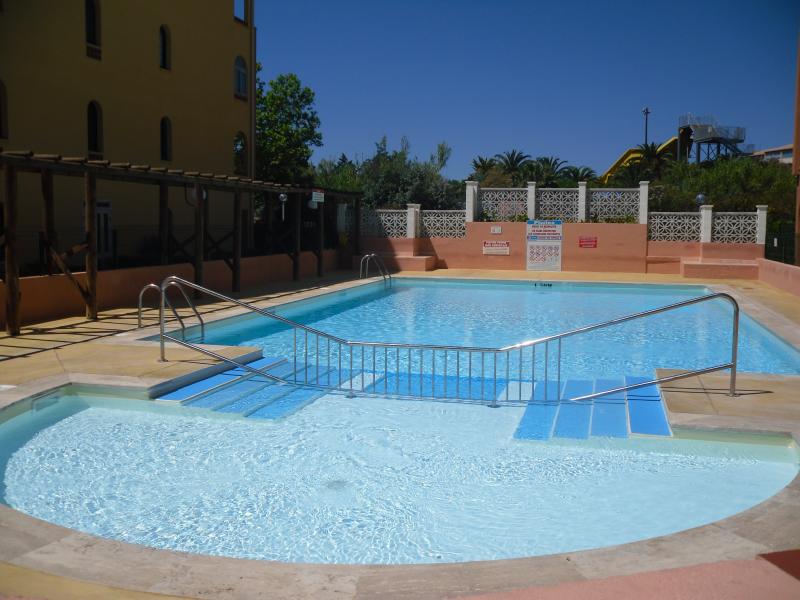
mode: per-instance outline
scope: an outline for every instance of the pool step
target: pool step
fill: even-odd
[[[518,439],[546,440],[553,438],[584,439],[594,437],[627,438],[630,434],[643,435],[670,436],[671,432],[659,391],[655,385],[612,394],[587,401],[570,401],[575,398],[597,392],[648,381],[649,377],[627,376],[625,378],[588,380],[572,379],[563,382],[558,390],[558,382],[537,382],[514,436]]]

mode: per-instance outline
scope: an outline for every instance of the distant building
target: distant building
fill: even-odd
[[[138,0],[134,3],[115,0],[27,0],[0,2],[0,146],[7,150],[24,150],[204,172],[252,175],[255,69],[254,0]],[[122,263],[136,261],[157,250],[158,188],[102,180],[98,184],[98,246],[102,265],[118,254]],[[38,180],[31,176],[20,177],[19,241],[23,270],[33,271],[39,263],[39,233],[42,229],[42,198]],[[56,220],[60,248],[67,248],[83,240],[83,184],[80,178],[57,177],[55,189]],[[191,192],[172,188],[169,202],[175,238],[182,241],[191,236],[193,217]],[[208,233],[222,237],[232,228],[231,201],[212,192],[209,199]]]
[[[792,164],[793,154],[793,145],[791,144],[781,146],[752,152],[750,156],[763,160],[775,160],[784,164]]]

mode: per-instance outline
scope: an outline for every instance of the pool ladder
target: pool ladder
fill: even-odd
[[[387,268],[382,258],[375,253],[364,254],[360,262],[359,277],[361,279],[369,277],[369,271],[370,263],[374,262],[379,273],[382,277],[385,283],[391,286],[392,282],[392,277]]]
[[[180,315],[166,294],[166,289],[173,287],[177,288],[183,297],[187,305],[192,311],[199,322],[200,330],[200,341],[204,340],[205,326],[204,320],[194,304],[186,293],[183,287],[177,281],[168,281],[162,292],[162,287],[154,283],[149,283],[142,288],[139,294],[138,300],[137,327],[142,329],[143,319],[143,301],[145,293],[149,290],[155,290],[163,300],[163,304],[169,308],[180,325],[183,339],[186,339],[186,325],[184,320]]]
[[[544,383],[544,401],[582,402],[622,392],[723,370],[730,370],[729,395],[736,396],[736,384],[739,320],[739,304],[730,294],[718,292],[568,331],[499,348],[347,340],[288,319],[275,313],[227,296],[176,276],[168,276],[159,287],[151,283],[146,289],[160,289],[160,342],[161,360],[166,361],[165,341],[170,341],[241,368],[251,375],[264,375],[273,380],[304,386],[363,395],[439,399],[459,399],[497,406],[500,401],[526,403],[531,400],[522,391],[523,385]],[[728,362],[571,398],[561,397],[563,345],[566,339],[636,320],[714,300],[724,300],[732,306],[731,356]],[[202,318],[183,289],[188,288],[226,302],[232,303],[289,327],[293,339],[293,348],[286,361],[293,367],[287,376],[280,378],[185,340],[185,324],[165,294],[173,286],[178,287],[204,328]],[[166,308],[170,308],[181,325],[183,335],[179,338],[166,332]],[[529,364],[531,374],[523,376]],[[545,376],[537,381],[537,372]],[[554,382],[554,394],[548,390]],[[513,393],[511,383],[517,384]],[[511,372],[512,363],[517,374]]]

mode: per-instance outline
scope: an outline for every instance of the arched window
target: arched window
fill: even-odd
[[[85,0],[85,14],[86,36],[86,43],[99,47],[101,45],[100,38],[100,17],[99,0]]]
[[[8,101],[6,89],[4,84],[0,79],[0,138],[9,138],[8,127]]]
[[[247,140],[246,135],[242,132],[238,132],[234,138],[233,147],[234,169],[234,174],[245,176],[248,174],[248,167]]]
[[[237,56],[234,65],[234,94],[238,97],[247,98],[248,92],[248,88],[247,81],[248,77],[246,61],[241,56]]]
[[[159,66],[163,69],[171,69],[171,43],[170,32],[166,26],[162,25],[159,29]]]
[[[100,106],[97,102],[93,101],[88,104],[87,111],[88,154],[90,159],[98,159],[102,158],[103,150],[103,140],[102,111]]]
[[[172,133],[171,122],[168,117],[162,117],[160,124],[160,160],[165,161],[172,161]]]

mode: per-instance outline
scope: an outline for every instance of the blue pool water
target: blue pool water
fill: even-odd
[[[402,278],[388,289],[381,283],[278,307],[276,313],[348,340],[488,347],[496,348],[581,327],[711,293],[704,286],[590,284],[576,283],[490,282]],[[571,378],[588,379],[634,375],[653,375],[656,368],[692,369],[727,363],[730,359],[732,308],[723,300],[716,300],[566,339],[562,345],[562,381]],[[251,314],[213,324],[207,328],[205,340],[209,343],[262,346],[265,355],[292,358],[295,345],[305,353],[305,338],[264,317]],[[800,353],[743,313],[740,326],[738,367],[740,371],[800,375]],[[384,356],[377,354],[377,370],[383,370],[381,363],[385,358],[389,372],[419,371],[419,356]],[[512,378],[520,374],[529,381],[532,367],[527,355],[522,362],[512,355],[508,367]],[[311,363],[328,361],[328,348],[312,339],[307,345]],[[455,356],[449,356],[448,372],[455,377]],[[544,368],[541,351],[536,376],[541,380]],[[424,356],[422,367],[428,373],[431,356]],[[333,347],[330,362],[338,362],[337,347]],[[507,365],[498,358],[498,369],[504,371]],[[551,364],[557,349],[551,344]],[[444,356],[437,357],[441,373]],[[373,359],[368,353],[365,359],[368,367]],[[467,366],[460,364],[462,378]]]
[[[679,439],[594,440],[583,442],[530,442],[513,437],[526,407],[505,406],[493,410],[481,405],[326,396],[282,420],[270,421],[224,417],[205,412],[72,389],[34,402],[34,409],[0,425],[0,501],[35,517],[100,536],[157,547],[208,554],[299,562],[352,563],[422,563],[482,560],[537,555],[617,544],[678,531],[727,517],[769,498],[792,480],[798,472],[797,450],[784,439],[770,438],[759,444]]]

